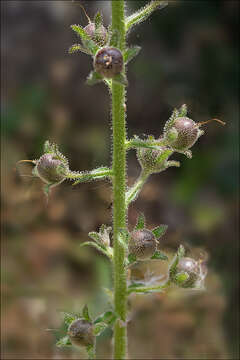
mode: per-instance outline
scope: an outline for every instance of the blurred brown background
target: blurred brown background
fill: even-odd
[[[70,28],[71,23],[88,24],[81,8],[71,1],[1,1],[2,43],[2,287],[2,359],[83,359],[86,355],[73,349],[56,349],[54,333],[46,330],[57,328],[61,322],[59,310],[79,311],[84,303],[88,301],[91,314],[96,315],[107,309],[107,300],[100,287],[112,287],[111,269],[108,260],[91,248],[80,248],[79,244],[87,239],[87,233],[98,228],[103,223],[111,224],[111,185],[106,182],[88,183],[73,187],[67,182],[53,189],[47,206],[39,179],[21,176],[31,174],[31,164],[22,165],[16,170],[18,159],[39,159],[45,139],[57,142],[68,159],[72,170],[83,170],[110,164],[111,147],[110,110],[108,92],[102,83],[91,88],[85,85],[85,80],[92,67],[92,60],[85,54],[68,55],[67,49],[78,40]],[[239,82],[238,71],[239,49],[237,38],[239,19],[239,3],[235,1],[175,1],[135,29],[129,37],[129,43],[143,46],[140,55],[128,65],[128,136],[147,134],[159,135],[173,108],[186,103],[189,107],[189,116],[198,122],[217,117],[228,123],[224,128],[213,122],[205,127],[206,133],[193,148],[193,160],[178,154],[172,158],[181,161],[181,166],[151,177],[137,201],[129,208],[129,228],[134,225],[138,213],[144,210],[149,228],[165,222],[170,227],[162,242],[162,248],[171,256],[180,243],[184,243],[189,255],[198,258],[204,251],[208,256],[209,271],[204,292],[172,291],[167,295],[161,294],[133,297],[129,303],[132,309],[129,327],[129,354],[132,359],[238,359],[239,318],[238,305],[238,292],[239,288],[237,200],[238,192],[238,106]],[[140,265],[134,269],[134,277],[148,280],[167,271],[166,264],[159,261]],[[98,8],[103,12],[105,25],[110,22],[110,1],[82,1],[91,19]],[[98,358],[109,358],[111,354],[111,331],[107,329],[98,340]],[[128,165],[129,183],[133,182],[140,170],[134,151],[130,151]],[[143,5],[146,1],[127,1],[127,14]]]

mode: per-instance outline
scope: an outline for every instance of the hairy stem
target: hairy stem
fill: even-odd
[[[114,250],[114,301],[115,311],[119,319],[115,324],[114,329],[114,359],[126,359],[127,353],[127,330],[126,326],[127,304],[127,285],[126,280],[125,255],[125,250],[119,239],[120,229],[126,228],[125,192],[126,188],[126,150],[125,143],[126,139],[125,116],[125,111],[124,107],[125,101],[125,86],[117,83],[113,82],[112,87],[112,113],[113,135],[113,162],[112,166],[113,172],[113,228]],[[125,40],[126,36],[125,31],[124,0],[112,1],[112,30],[118,34],[119,38],[119,46],[122,53],[125,49]],[[112,45],[117,47],[117,43]],[[124,68],[123,74],[126,72]]]
[[[139,177],[133,186],[127,191],[126,196],[126,209],[132,201],[136,199],[143,186],[148,178],[150,174],[148,172],[144,171],[142,171]]]
[[[151,2],[141,9],[135,13],[129,16],[126,20],[126,31],[127,31],[133,26],[141,22],[151,15],[151,13],[157,9],[161,9],[168,5],[168,3],[167,1],[157,0],[152,0]]]
[[[87,352],[88,356],[88,358],[89,360],[93,360],[96,359],[96,340],[95,340],[93,345],[90,345],[86,347]]]
[[[129,295],[131,293],[141,293],[156,292],[160,292],[166,289],[171,285],[171,281],[169,279],[166,283],[159,285],[152,286],[140,287],[129,289],[128,291]]]

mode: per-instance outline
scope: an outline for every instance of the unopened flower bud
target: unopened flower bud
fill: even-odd
[[[71,341],[73,345],[78,346],[87,346],[92,345],[94,344],[94,340],[93,325],[89,322],[83,319],[75,319],[70,325],[68,329],[68,334]]]
[[[166,148],[162,147],[158,149],[160,150],[155,150],[144,148],[139,148],[137,151],[137,156],[138,160],[140,163],[142,168],[150,171],[151,172],[158,172],[164,169],[164,165],[161,161],[161,163],[158,163],[158,158],[161,154]]]
[[[173,149],[181,151],[184,151],[192,147],[202,132],[203,131],[199,130],[199,126],[191,119],[187,117],[179,117],[177,118],[176,118],[172,127],[165,133],[165,137],[168,139],[169,143]],[[175,132],[177,136],[173,136],[173,132]]]
[[[157,248],[157,243],[156,239],[154,235],[151,231],[146,229],[141,229],[143,230],[137,230],[132,232],[131,235],[128,248],[129,248],[129,253],[135,255],[138,261],[139,260],[145,260],[151,258],[151,257],[155,252]]]
[[[94,67],[96,71],[104,77],[107,78],[112,78],[116,75],[120,74],[122,72],[123,66],[123,57],[121,51],[116,48],[112,47],[105,47],[101,49],[100,49],[95,56],[94,63]]]
[[[35,170],[36,175],[40,177],[42,181],[43,181],[47,184],[58,184],[62,182],[66,177],[67,167],[65,163],[54,155],[54,154],[49,153],[45,153],[45,154],[41,156],[39,160],[37,160]]]
[[[179,261],[176,268],[174,272],[170,274],[172,281],[176,283],[179,287],[188,288],[194,288],[198,280],[200,280],[200,270],[199,263],[195,260],[191,258],[187,257],[182,257]]]
[[[102,46],[106,43],[107,37],[107,32],[106,28],[102,25],[100,27],[96,32],[96,28],[95,23],[91,22],[84,28],[85,31],[93,41]]]

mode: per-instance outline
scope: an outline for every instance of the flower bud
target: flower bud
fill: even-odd
[[[67,167],[65,162],[59,159],[56,155],[49,153],[45,153],[45,154],[41,156],[39,160],[38,159],[36,164],[35,171],[35,172],[41,179],[43,181],[47,184],[58,184],[62,182],[66,177]]]
[[[166,148],[164,147],[159,148],[159,150],[154,150],[146,148],[139,148],[137,151],[137,157],[140,164],[143,169],[149,170],[149,172],[158,172],[164,169],[164,162],[158,163],[157,161],[160,154],[163,153]]]
[[[83,319],[75,319],[70,325],[68,329],[68,334],[71,341],[73,345],[78,346],[87,346],[92,345],[94,344],[94,340],[93,325],[89,322]]]
[[[200,135],[201,131],[196,123],[191,119],[187,117],[179,117],[175,119],[173,126],[169,129],[166,131],[165,136],[168,140],[171,147],[176,150],[183,151],[184,151],[192,147],[197,140]],[[177,136],[175,137],[171,135],[173,135],[173,131],[176,132]]]
[[[116,48],[112,47],[105,47],[101,49],[100,49],[95,56],[94,63],[94,67],[96,71],[104,77],[107,78],[113,78],[115,75],[120,74],[123,68],[123,57],[121,51]]]
[[[93,41],[102,46],[106,43],[107,37],[107,32],[106,28],[102,25],[100,27],[96,32],[96,28],[95,23],[91,22],[84,28],[85,31]]]
[[[180,258],[178,263],[174,272],[170,274],[172,281],[176,283],[179,287],[188,288],[194,288],[198,280],[200,280],[200,270],[199,263],[195,260],[191,258],[187,257],[183,257],[181,258]]]
[[[132,232],[131,235],[129,242],[128,249],[129,249],[129,253],[135,255],[138,261],[139,260],[145,260],[151,258],[151,257],[155,252],[157,248],[157,242],[154,235],[151,231],[146,229],[141,229],[143,230],[137,230]]]

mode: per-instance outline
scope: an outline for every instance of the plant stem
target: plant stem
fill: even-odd
[[[144,7],[135,13],[131,15],[127,18],[126,19],[125,24],[126,22],[126,31],[127,31],[133,26],[136,24],[140,23],[141,21],[146,20],[147,17],[151,15],[152,12],[158,8],[163,8],[168,5],[168,2],[166,1],[157,0],[153,0]]]
[[[125,201],[126,179],[126,150],[125,143],[126,139],[125,116],[125,111],[124,107],[125,101],[125,86],[117,83],[113,82],[112,87],[112,113],[113,135],[113,162],[112,166],[113,172],[113,228],[114,250],[114,301],[115,311],[119,319],[115,324],[114,329],[114,359],[126,359],[127,337],[126,321],[127,309],[127,286],[126,279],[125,256],[126,256],[124,247],[119,241],[120,228],[126,228],[126,214]],[[119,37],[119,47],[122,52],[125,50],[125,40],[126,36],[125,31],[124,0],[112,0],[112,31],[117,33]],[[125,69],[123,69],[123,75],[125,75]],[[117,47],[117,43],[112,45]]]
[[[165,289],[166,289],[171,285],[171,281],[168,280],[166,283],[160,285],[152,286],[141,287],[131,288],[128,291],[129,295],[131,293],[141,293],[156,292],[160,292]]]
[[[139,177],[135,183],[128,191],[126,194],[126,209],[132,201],[137,197],[142,188],[144,184],[148,178],[150,174],[148,172],[144,171],[142,171]]]
[[[86,347],[87,355],[88,353],[88,358],[89,360],[93,360],[96,359],[96,340],[95,340],[93,345],[90,345]]]

